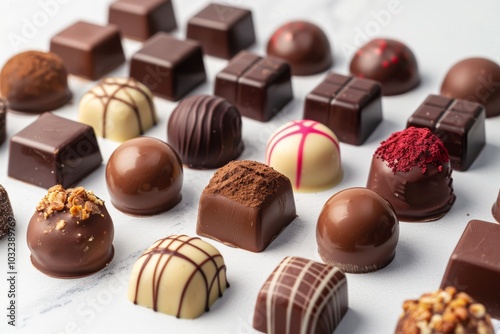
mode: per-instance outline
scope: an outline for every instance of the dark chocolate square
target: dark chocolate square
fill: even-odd
[[[74,185],[98,167],[102,163],[102,158],[93,128],[87,125],[56,116],[50,113],[44,113],[34,122],[12,137],[10,141],[10,147],[8,171],[9,176],[47,189],[59,183],[66,188]]]
[[[202,45],[205,54],[226,59],[230,59],[240,51],[252,45],[255,41],[255,35],[251,11],[245,9],[219,4],[212,3],[199,12],[188,21],[187,34],[187,38],[199,41]]]
[[[227,67],[217,74],[215,85],[214,94],[224,98],[235,105],[243,116],[264,122],[269,120],[287,104],[293,97],[290,66],[286,62],[274,57],[268,57],[262,58],[247,51],[242,51],[230,61]]]
[[[371,134],[382,120],[381,89],[380,84],[372,80],[356,78],[351,77],[334,73],[330,73],[306,98],[304,110],[304,119],[308,119],[317,121],[329,127],[336,135],[340,141],[355,145],[361,145]]]
[[[130,76],[141,82],[145,85],[157,96],[171,100],[177,101],[197,86],[206,81],[206,76],[201,46],[197,42],[188,40],[180,40],[166,33],[160,32],[155,35],[145,42],[142,48],[132,56],[130,68]]]
[[[484,304],[491,316],[500,320],[500,224],[477,220],[471,220],[465,229],[460,239],[451,256],[441,284],[441,288],[448,286],[454,286],[460,291],[464,291],[478,302]]]
[[[109,23],[116,24],[119,28],[125,37],[142,41],[147,39],[158,32],[168,32],[177,28],[177,25],[171,0],[118,0],[110,5],[108,19]]]
[[[92,80],[97,80],[120,65],[125,62],[125,58],[121,42],[120,34],[118,29],[115,25],[101,26],[86,22],[79,21],[59,33],[52,38],[50,44],[50,51],[55,53],[61,57],[69,73]]]

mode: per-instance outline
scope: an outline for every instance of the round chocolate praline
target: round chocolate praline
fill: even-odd
[[[36,51],[27,51],[16,55],[7,61],[0,74],[0,89],[2,94],[7,100],[10,109],[30,113],[39,113],[56,109],[64,105],[71,99],[72,95],[68,87],[67,79],[68,73],[61,59],[54,53],[47,53]]]
[[[374,80],[380,82],[382,86],[382,93],[386,96],[402,94],[416,87],[420,83],[420,79],[417,62],[413,52],[404,44],[398,41],[390,39],[375,39],[370,41],[359,49],[351,61],[350,66],[350,73],[355,76]]]
[[[345,272],[352,273],[364,273],[378,270],[386,266],[393,260],[399,236],[399,221],[390,203],[376,193],[366,188],[350,188],[341,191],[332,196],[325,204],[318,219],[316,234],[319,254],[325,263],[336,266]]]
[[[198,95],[183,99],[174,110],[169,120],[167,130],[168,143],[177,151],[183,163],[191,168],[209,169],[221,167],[240,156],[244,147],[242,139],[242,125],[241,116],[237,108],[225,99],[216,96]]]
[[[112,204],[119,210],[125,213],[135,215],[153,215],[170,209],[180,202],[183,177],[182,163],[178,155],[170,145],[158,139],[146,137],[140,137],[126,141],[115,150],[111,156],[106,167],[106,181]]]
[[[486,108],[486,117],[491,117],[500,115],[500,65],[488,59],[482,58],[467,58],[455,64],[447,73],[441,87],[441,94],[448,97],[467,100],[480,103]]]
[[[330,42],[323,30],[316,25],[312,23],[304,21],[292,21],[283,25],[274,32],[267,45],[267,54],[281,58],[288,62],[291,66],[293,75],[302,76],[306,76],[316,74],[324,71],[332,66],[332,58]]]

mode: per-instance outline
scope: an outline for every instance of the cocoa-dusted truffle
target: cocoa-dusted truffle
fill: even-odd
[[[7,108],[4,100],[0,99],[0,146],[5,141],[6,137],[6,120]]]
[[[7,191],[5,189],[1,184],[0,187],[0,240],[8,235],[9,231],[15,227],[15,221],[13,212]]]
[[[436,333],[449,334],[469,333],[480,334],[493,334],[495,333],[490,316],[483,305],[474,301],[470,296],[463,292],[458,293],[454,287],[447,287],[442,290],[423,294],[418,300],[408,300],[403,303],[403,310],[394,334]]]
[[[281,58],[288,62],[291,66],[293,75],[302,76],[306,76],[316,74],[324,71],[331,67],[332,61],[331,47],[328,38],[321,28],[314,24],[306,21],[291,21],[278,28],[273,34],[267,45],[267,54],[273,56]]]
[[[439,219],[451,209],[455,199],[452,184],[452,171],[448,153],[442,141],[427,128],[420,128],[410,127],[402,131],[393,133],[387,140],[383,141],[372,157],[371,166],[367,184],[368,188],[378,193],[392,204],[399,219],[403,221],[429,221]]]
[[[2,94],[7,101],[11,109],[24,112],[33,113],[39,113],[56,109],[64,105],[71,99],[72,95],[68,87],[67,78],[68,73],[61,59],[55,53],[47,53],[36,51],[27,51],[18,54],[7,61],[0,74],[0,89]]]
[[[246,160],[242,161],[233,161],[217,170],[207,186],[201,194],[198,213],[197,234],[211,238],[231,246],[255,252],[260,252],[266,249],[270,244],[296,217],[295,203],[291,183],[287,177],[268,166],[258,162]]]
[[[390,203],[373,191],[365,188],[350,188],[341,191],[332,196],[324,205],[318,219],[316,235],[319,254],[325,263],[336,266],[345,272],[352,273],[364,273],[378,270],[388,265],[393,260],[399,237],[399,221]]]
[[[92,274],[107,266],[113,258],[114,252],[113,243],[114,231],[113,222],[102,200],[92,192],[80,187],[65,189],[60,185],[55,185],[49,189],[47,193],[37,206],[36,210],[29,223],[27,233],[27,242],[31,252],[31,261],[36,268],[47,275],[62,278],[74,278]]]
[[[183,99],[174,110],[169,119],[167,130],[168,143],[178,152],[183,163],[192,168],[218,168],[239,157],[243,150],[241,115],[235,106],[223,98],[205,95],[197,95]]]

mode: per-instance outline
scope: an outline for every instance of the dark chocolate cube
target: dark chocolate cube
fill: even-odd
[[[69,73],[92,80],[97,80],[120,65],[125,62],[125,58],[121,42],[120,34],[117,27],[113,25],[101,26],[85,22],[79,21],[59,33],[52,38],[50,44],[50,51],[55,53],[61,57]]]
[[[243,116],[263,122],[270,120],[278,112],[293,98],[293,92],[291,82],[291,71],[290,67],[286,62],[274,57],[267,57],[263,58],[246,51],[242,51],[230,61],[227,67],[217,74],[215,85],[214,95],[222,97],[226,99],[235,105]]]
[[[103,162],[93,128],[87,125],[56,116],[50,113],[44,113],[34,122],[11,138],[8,171],[8,176],[45,188],[49,188],[60,183],[64,188],[74,185],[98,167]]]
[[[357,145],[361,145],[371,134],[382,120],[381,88],[380,84],[374,81],[366,79],[355,78],[334,73],[330,73],[306,98],[304,110],[304,119],[308,119],[317,121],[329,127],[337,136],[340,141],[350,144]]]
[[[156,34],[144,43],[144,47],[132,56],[130,68],[130,76],[147,86],[154,94],[160,97],[175,101],[177,101],[197,86],[206,81],[206,76],[201,46],[197,42],[188,40],[179,40],[166,33],[161,32]]]
[[[147,39],[158,32],[168,32],[177,28],[177,25],[171,0],[118,0],[110,5],[108,19],[109,23],[116,24],[119,28],[125,37],[142,41]]]
[[[187,34],[187,38],[199,41],[202,45],[204,54],[226,59],[230,59],[240,51],[252,45],[255,41],[255,35],[251,11],[245,9],[219,4],[210,4],[194,16],[188,21]]]
[[[477,220],[471,220],[468,224],[451,256],[441,284],[441,288],[448,286],[454,286],[460,291],[464,291],[478,302],[483,304],[492,317],[500,319],[500,234],[500,224]]]
[[[407,126],[422,127],[428,128],[442,140],[449,153],[451,165],[453,169],[461,171],[467,170],[480,153],[485,144],[485,110],[480,104],[473,102],[462,100],[454,100],[446,97],[434,95],[430,95],[408,120]]]

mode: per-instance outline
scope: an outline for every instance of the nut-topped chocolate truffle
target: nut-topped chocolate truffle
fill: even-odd
[[[447,73],[443,81],[441,88],[441,94],[448,97],[468,100],[482,104],[486,109],[486,117],[491,117],[500,115],[500,65],[488,59],[482,58],[467,58],[455,64]]]
[[[399,219],[403,221],[429,221],[439,219],[451,209],[455,199],[452,184],[452,171],[448,153],[442,141],[427,128],[418,128],[410,127],[399,132],[394,133],[378,147],[373,156],[367,184],[368,188],[378,193],[392,204]]]
[[[15,227],[15,221],[13,212],[12,208],[7,191],[5,189],[1,184],[0,186],[0,239],[2,239],[8,235],[10,230]]]
[[[468,333],[481,334],[494,334],[495,332],[489,315],[483,305],[474,301],[470,296],[462,292],[457,293],[457,290],[453,287],[448,287],[431,293],[426,293],[416,300],[408,300],[403,303],[403,312],[395,330],[395,334],[414,334],[419,333],[454,334]]]
[[[223,98],[205,95],[197,95],[183,99],[174,110],[169,119],[167,130],[168,143],[178,152],[183,163],[192,168],[218,168],[239,157],[243,149],[241,115],[235,106]]]
[[[140,137],[126,141],[115,150],[111,156],[106,167],[106,181],[112,204],[119,210],[125,213],[136,215],[153,215],[170,209],[179,203],[181,199],[181,191],[183,179],[183,172],[182,163],[178,155],[170,145],[158,139],[146,137]]]
[[[292,21],[283,25],[274,32],[267,45],[267,54],[281,58],[287,61],[291,65],[293,75],[306,76],[316,74],[326,70],[331,67],[332,63],[331,47],[328,38],[321,28],[312,23],[304,21]]]
[[[93,127],[97,136],[121,142],[128,140],[143,134],[147,130],[157,123],[157,118],[152,93],[148,88],[139,82],[132,78],[112,78],[111,77],[103,80],[96,86],[83,95],[80,101],[78,118],[80,122],[87,124]]]
[[[319,253],[324,262],[338,267],[345,272],[352,273],[364,273],[378,270],[386,266],[393,260],[399,237],[399,223],[391,204],[376,193],[368,189],[362,188],[350,188],[341,191],[332,196],[325,204],[318,219],[316,234]]]
[[[74,278],[92,274],[107,266],[113,258],[114,252],[113,244],[114,229],[112,220],[102,200],[92,192],[80,187],[65,189],[59,184],[50,188],[47,193],[37,206],[36,210],[29,223],[27,233],[27,240],[31,253],[31,261],[36,268],[47,275],[62,278]]]
[[[56,109],[64,105],[71,99],[72,95],[68,87],[67,79],[68,73],[61,59],[55,53],[47,53],[36,51],[26,51],[14,56],[6,62],[0,74],[0,89],[2,94],[8,102],[10,108],[17,111],[32,113],[39,113]]]
[[[359,49],[351,61],[350,66],[350,71],[352,75],[362,78],[372,79],[381,83],[382,87],[382,92],[385,96],[402,94],[416,87],[420,82],[417,61],[412,51],[404,44],[398,41],[390,39],[375,39],[370,41]]]

